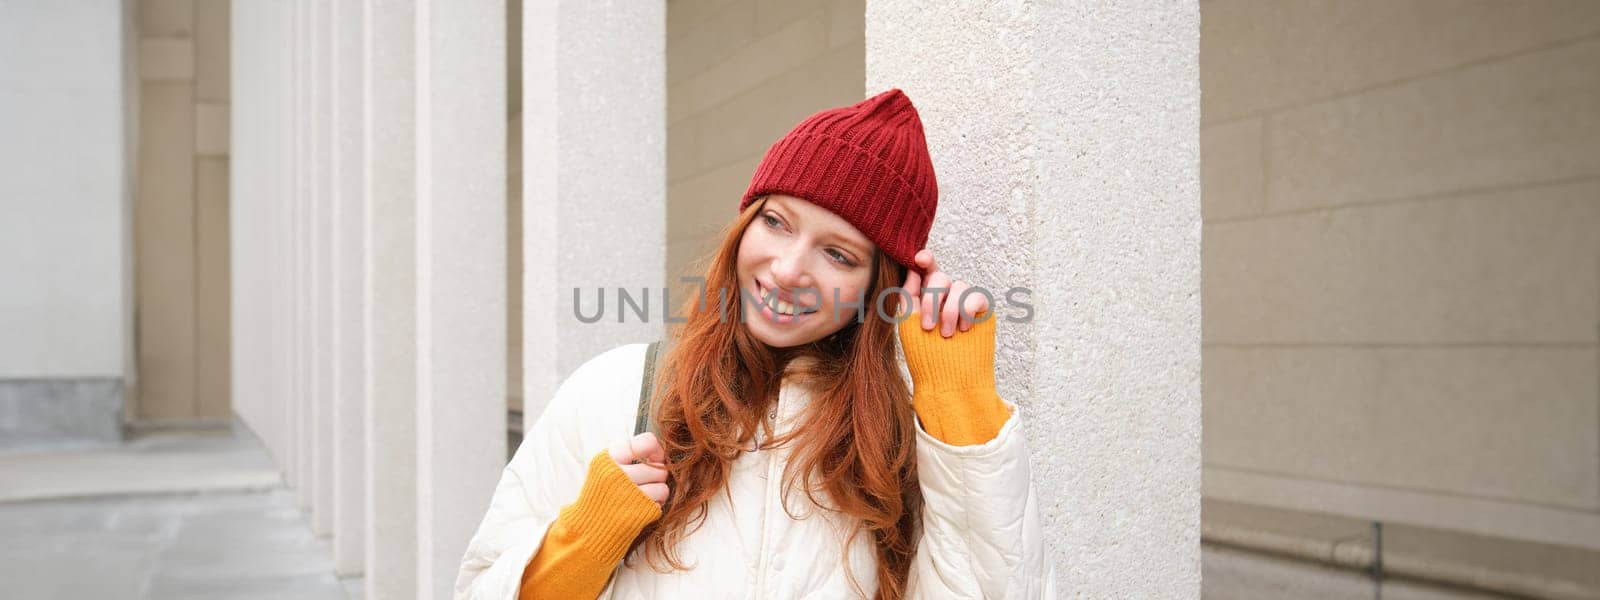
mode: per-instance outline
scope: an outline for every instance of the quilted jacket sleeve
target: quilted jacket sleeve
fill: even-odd
[[[917,428],[918,471],[924,497],[923,530],[908,582],[909,598],[1054,598],[1054,574],[1044,548],[1037,498],[1031,482],[1026,441],[1015,406],[1008,404],[1013,413],[995,439],[981,445],[951,446]]]
[[[920,330],[917,315],[900,324],[899,333],[913,381],[919,478],[924,498],[922,533],[908,582],[909,598],[1033,598],[1054,597],[1052,568],[1044,550],[1037,500],[1031,481],[1028,449],[1019,410],[996,393],[994,379],[995,318],[949,338]]]
[[[587,474],[589,458],[604,449],[609,440],[630,435],[644,345],[634,344],[603,352],[573,372],[556,392],[503,471],[479,527],[469,543],[456,579],[454,596],[458,600],[516,600],[525,567],[539,549],[547,531],[565,505],[577,498]]]

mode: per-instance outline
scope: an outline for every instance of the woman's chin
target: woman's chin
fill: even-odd
[[[776,348],[785,348],[803,345],[819,338],[807,336],[798,331],[773,330],[783,326],[766,322],[757,322],[753,320],[745,324],[747,328],[754,338],[766,345]]]
[[[772,321],[770,316],[758,314],[751,317],[745,324],[748,330],[758,341],[775,348],[787,348],[805,345],[816,341],[830,334],[835,330],[820,330],[808,321],[820,315],[814,314],[807,315],[798,322],[790,321]]]

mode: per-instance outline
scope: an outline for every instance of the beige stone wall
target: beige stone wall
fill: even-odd
[[[1212,497],[1600,548],[1600,355],[1600,4],[1581,0],[1529,3],[1448,1],[1259,3],[1251,0],[1202,1],[1204,256],[1204,489]]]
[[[865,95],[864,28],[865,0],[670,0],[667,5],[668,227],[667,283],[673,286],[674,313],[693,286],[676,287],[680,275],[700,273],[690,265],[716,246],[718,231],[736,215],[738,202],[767,148],[802,119],[820,110],[861,100]]]
[[[140,89],[134,229],[137,327],[138,402],[128,409],[132,419],[175,419],[228,417],[230,413],[229,272],[229,6],[229,0],[139,0],[137,10]]]

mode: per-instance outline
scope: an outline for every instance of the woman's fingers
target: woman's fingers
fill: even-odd
[[[669,490],[666,482],[669,474],[665,466],[665,453],[657,437],[652,433],[647,432],[628,438],[624,438],[613,443],[607,448],[611,457],[633,484],[654,501],[661,505],[667,500]]]
[[[639,488],[647,497],[659,504],[664,504],[667,500],[670,494],[670,489],[668,485],[664,483],[650,483],[648,484],[640,485]]]
[[[637,457],[644,462],[657,463],[664,463],[666,459],[664,450],[655,434],[651,432],[643,432],[633,438],[631,445],[637,453]]]
[[[644,432],[633,437],[617,441],[608,447],[611,458],[619,465],[628,465],[636,462],[665,463],[665,453],[655,435],[649,432]]]
[[[641,486],[652,483],[659,483],[667,481],[668,471],[664,468],[649,464],[633,464],[629,465],[619,465],[620,469],[625,473],[634,484]]]
[[[960,313],[961,305],[960,301],[961,293],[971,286],[963,281],[956,281],[951,284],[946,300],[940,311],[940,325],[941,335],[947,338],[955,334],[962,318]]]
[[[914,256],[914,260],[917,264],[926,273],[932,273],[938,271],[939,269],[935,259],[933,251],[929,248],[923,248]]]
[[[635,463],[634,451],[630,448],[628,439],[621,439],[611,444],[608,449],[611,458],[619,465],[627,465]]]
[[[920,273],[913,269],[908,269],[904,284],[901,286],[906,292],[906,296],[901,299],[906,301],[904,305],[900,306],[899,311],[896,316],[908,315],[917,311],[918,299],[922,286],[922,278]]]
[[[980,317],[990,309],[987,297],[983,293],[973,292],[968,294],[963,302],[958,294],[957,299],[962,305],[962,312],[960,330],[965,331],[970,330]]]
[[[913,258],[914,266],[907,271],[911,273],[916,273],[915,286],[905,286],[910,298],[910,312],[921,312],[925,304],[922,300],[923,288],[927,282],[924,273],[932,275],[935,271],[928,266],[933,264],[933,254],[931,249],[925,248],[916,253]],[[908,281],[913,281],[908,274]],[[926,323],[925,317],[922,322]]]
[[[976,292],[968,293],[965,299],[961,294],[975,287],[964,281],[957,281],[941,270],[931,249],[923,248],[913,257],[915,266],[927,275],[919,274],[916,269],[909,269],[904,287],[911,299],[911,311],[921,313],[921,324],[924,330],[939,328],[942,337],[950,337],[958,331],[968,331],[990,307],[986,296]]]
[[[928,275],[921,297],[922,329],[931,330],[938,325],[944,302],[948,296],[948,292],[952,282],[951,278],[943,272],[933,271]]]

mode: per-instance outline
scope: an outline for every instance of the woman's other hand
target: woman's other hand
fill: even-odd
[[[941,270],[937,264],[932,249],[923,248],[915,256],[916,267],[927,273],[926,279],[915,268],[909,269],[903,287],[911,298],[910,309],[912,313],[920,313],[922,329],[926,331],[939,327],[943,337],[949,338],[958,331],[965,332],[990,308],[987,296],[978,292],[965,293],[974,286],[965,281],[955,279]]]
[[[671,493],[667,481],[668,474],[665,463],[665,453],[654,433],[645,432],[628,439],[620,440],[610,445],[609,450],[610,456],[630,479],[644,494],[659,505],[664,505]]]

